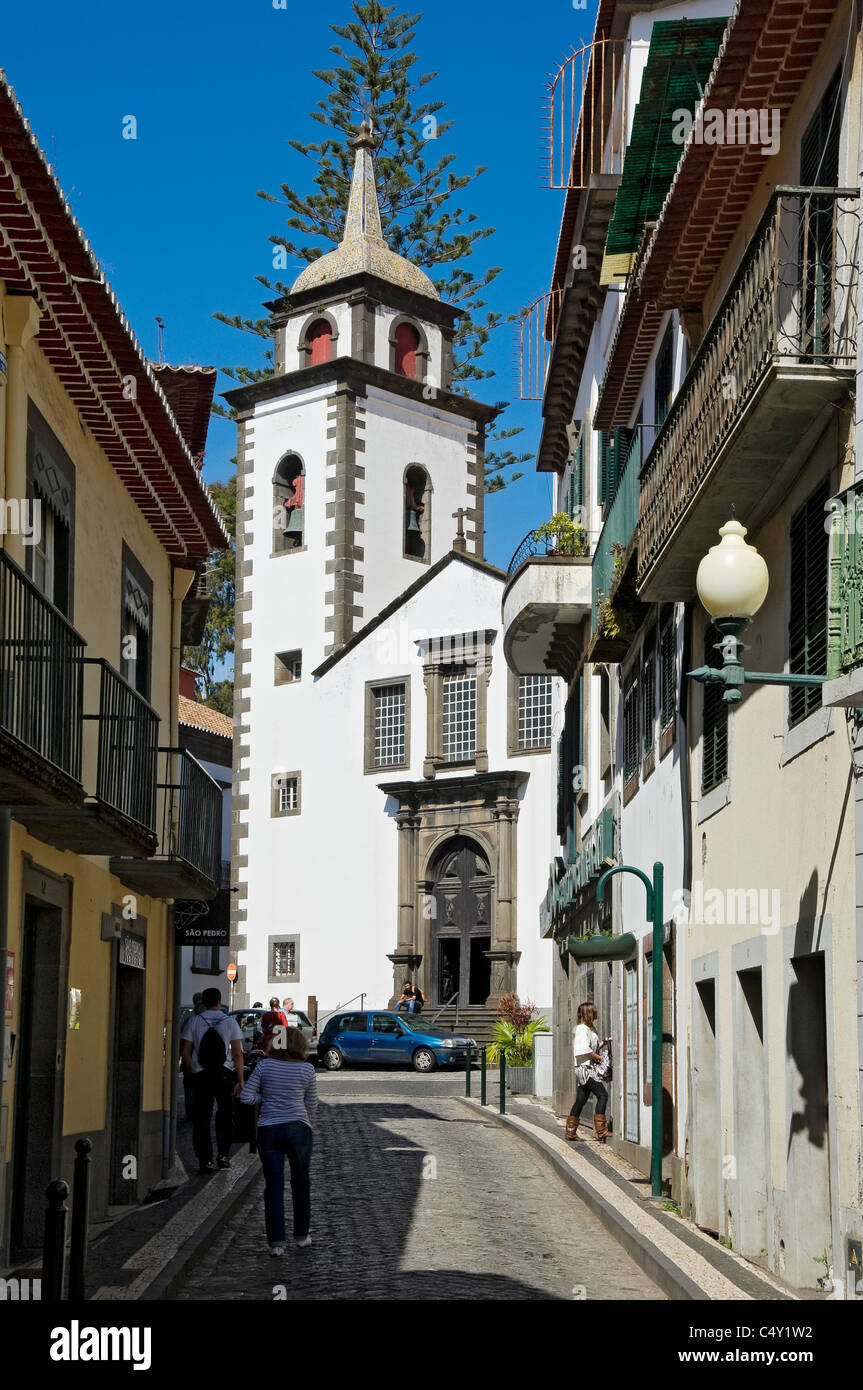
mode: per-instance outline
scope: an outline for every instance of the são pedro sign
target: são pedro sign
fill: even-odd
[[[612,806],[608,806],[601,813],[584,839],[581,850],[575,859],[567,866],[559,856],[552,862],[546,897],[540,908],[541,931],[543,936],[551,934],[561,925],[563,917],[589,883],[600,875],[605,858],[612,858],[614,843],[614,814]]]

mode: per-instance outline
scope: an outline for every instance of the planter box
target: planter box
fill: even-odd
[[[623,960],[630,957],[636,946],[636,939],[633,933],[624,933],[616,936],[595,935],[585,938],[569,937],[567,943],[568,952],[574,958],[580,960]]]
[[[533,1094],[534,1086],[534,1070],[533,1065],[527,1066],[510,1066],[508,1063],[506,1071],[506,1080],[512,1094]]]

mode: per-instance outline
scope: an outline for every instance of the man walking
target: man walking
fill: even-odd
[[[184,1073],[191,1076],[191,1090],[194,1151],[199,1163],[199,1171],[203,1174],[214,1171],[211,1129],[211,1122],[214,1102],[216,1106],[217,1163],[219,1168],[229,1168],[232,1127],[232,1096],[238,1095],[243,1085],[243,1067],[242,1032],[236,1020],[221,1012],[221,992],[212,986],[202,992],[203,1012],[189,1018],[181,1035],[181,1054]]]

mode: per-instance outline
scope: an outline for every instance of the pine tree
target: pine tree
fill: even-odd
[[[214,679],[216,665],[234,652],[236,498],[237,481],[234,473],[226,483],[217,482],[210,485],[210,494],[219,508],[230,542],[228,549],[211,553],[208,568],[210,603],[201,645],[184,648],[183,662],[201,673],[204,683],[204,704],[229,715],[233,715],[233,681]]]
[[[484,165],[463,176],[453,172],[454,152],[430,158],[436,142],[450,130],[454,122],[438,118],[446,103],[425,100],[421,93],[437,75],[412,73],[418,58],[411,48],[421,15],[396,14],[394,6],[353,1],[353,21],[330,27],[341,41],[330,48],[342,65],[313,72],[329,90],[310,115],[325,131],[319,142],[288,141],[291,148],[316,166],[313,192],[304,196],[284,182],[278,196],[260,190],[257,196],[287,209],[286,227],[301,236],[299,243],[285,233],[271,235],[274,270],[286,270],[292,261],[309,264],[341,240],[354,162],[353,140],[363,116],[371,118],[376,140],[375,166],[383,233],[392,249],[427,271],[443,299],[462,308],[454,345],[454,389],[467,393],[469,384],[495,374],[479,365],[491,332],[507,319],[487,309],[483,294],[501,270],[493,266],[477,277],[463,264],[478,244],[492,235],[494,229],[476,227],[477,216],[449,203],[485,171]],[[523,475],[509,471],[529,458],[506,449],[486,454],[486,489],[495,492]],[[272,332],[269,318],[253,319],[218,313],[216,319],[269,341]],[[265,366],[224,368],[227,375],[244,384],[272,375],[272,349],[264,350]],[[291,285],[259,275],[257,281],[277,298],[289,294]],[[511,438],[520,428],[497,431],[491,439]]]

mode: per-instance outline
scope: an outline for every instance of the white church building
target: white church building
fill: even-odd
[[[553,675],[515,676],[507,667],[502,647],[501,602],[505,574],[484,560],[484,434],[497,409],[452,392],[452,344],[458,311],[443,302],[423,271],[389,250],[382,235],[368,125],[356,140],[356,162],[342,243],[303,270],[287,297],[272,304],[276,374],[225,394],[239,415],[232,935],[237,968],[235,1007],[290,994],[302,1009],[311,998],[321,1015],[364,995],[365,1008],[387,1007],[407,980],[421,984],[431,1012],[457,995],[461,1015],[478,1020],[511,988],[548,1011],[552,997],[551,959],[538,931],[538,906],[545,893],[553,808],[550,763]]]

